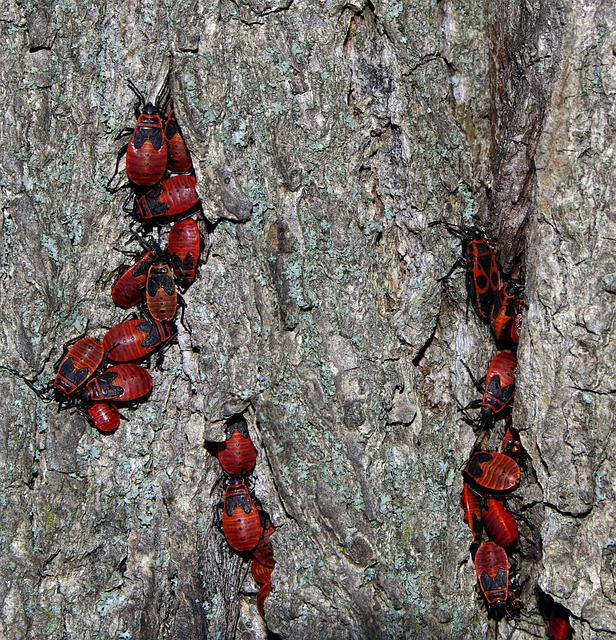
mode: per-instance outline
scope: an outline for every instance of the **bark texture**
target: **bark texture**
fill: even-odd
[[[205,439],[222,439],[225,414],[245,410],[259,452],[254,487],[276,524],[274,590],[266,602],[267,625],[282,638],[314,639],[548,637],[536,596],[544,591],[572,611],[577,640],[606,640],[616,635],[616,527],[614,299],[616,289],[614,177],[616,114],[616,10],[612,1],[485,2],[245,0],[94,3],[77,0],[7,1],[0,10],[2,112],[0,290],[2,298],[1,363],[45,386],[64,342],[86,331],[100,335],[124,316],[111,302],[112,271],[124,263],[129,221],[121,209],[123,195],[106,193],[123,127],[133,125],[129,77],[153,100],[173,56],[172,86],[177,116],[193,152],[205,214],[213,230],[208,260],[186,297],[186,325],[159,370],[153,368],[154,392],[111,437],[98,434],[83,417],[44,403],[17,377],[2,369],[0,500],[0,637],[11,639],[265,638],[266,630],[255,609],[256,588],[216,528],[216,505],[223,493],[218,464],[204,449]],[[517,555],[525,612],[518,621],[488,620],[467,550],[471,540],[458,505],[464,463],[476,438],[456,410],[477,396],[461,360],[481,377],[494,348],[487,329],[466,312],[463,274],[438,282],[459,255],[459,242],[430,221],[483,224],[506,270],[526,278],[527,309],[520,347],[514,422],[530,455],[515,501],[523,535]]]

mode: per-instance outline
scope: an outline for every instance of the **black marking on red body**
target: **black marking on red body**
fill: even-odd
[[[170,206],[169,204],[162,202],[159,199],[163,191],[163,186],[158,186],[145,194],[145,201],[151,215],[154,216],[162,216],[169,210]]]
[[[103,398],[113,398],[124,395],[124,389],[122,386],[112,385],[113,381],[117,378],[118,374],[117,372],[112,372],[108,373],[103,373],[96,379],[100,388]]]
[[[139,126],[137,129],[133,138],[133,144],[136,149],[140,149],[145,142],[150,141],[153,147],[157,151],[161,149],[164,137],[163,134],[162,129],[151,126]]]
[[[136,326],[136,329],[141,332],[147,334],[141,343],[144,348],[153,348],[172,337],[176,332],[176,326],[172,323],[162,323],[152,322],[148,320],[145,320]]]
[[[493,459],[492,453],[488,452],[477,452],[473,457],[471,463],[467,466],[466,471],[471,477],[476,478],[481,478],[484,473],[482,466],[482,464]]]
[[[495,577],[491,577],[487,572],[483,571],[481,575],[480,582],[482,588],[488,600],[490,603],[501,600],[506,600],[508,588],[508,572],[503,568],[499,568]]]
[[[70,357],[65,359],[58,371],[57,375],[64,377],[76,386],[81,385],[93,372],[86,367],[77,369],[74,368],[74,357]],[[57,381],[64,386],[64,383],[61,379]]]
[[[224,508],[227,516],[231,517],[238,506],[247,514],[252,512],[253,507],[253,503],[248,493],[243,493],[245,494],[232,495],[226,498]]]
[[[172,278],[166,270],[155,273],[151,272],[147,282],[147,291],[150,296],[155,296],[159,289],[163,289],[168,295],[172,295],[175,290],[175,285]]]

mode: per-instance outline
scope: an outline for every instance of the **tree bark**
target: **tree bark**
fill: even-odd
[[[224,416],[245,411],[259,454],[252,485],[278,527],[272,539],[277,563],[265,609],[269,634],[300,639],[548,637],[536,596],[546,593],[572,611],[576,640],[605,640],[616,636],[614,295],[616,291],[614,178],[616,67],[616,10],[612,2],[451,2],[251,0],[204,2],[85,3],[78,0],[8,0],[0,15],[2,116],[0,290],[3,303],[0,363],[45,387],[65,343],[86,331],[99,337],[125,315],[110,301],[114,272],[134,249],[121,193],[107,193],[123,128],[134,126],[129,78],[152,100],[165,79],[172,55],[171,83],[176,114],[192,151],[211,244],[199,278],[185,293],[185,323],[160,368],[151,368],[155,390],[110,437],[96,432],[83,416],[42,401],[18,376],[0,369],[3,387],[0,537],[0,636],[9,639],[265,638],[268,632],[255,607],[256,586],[217,528],[217,505],[224,491],[220,468],[203,443],[224,438]],[[518,621],[488,619],[468,551],[471,538],[458,507],[463,468],[476,437],[457,409],[478,397],[462,361],[480,378],[495,348],[488,330],[467,308],[463,274],[439,282],[460,254],[459,242],[433,221],[484,227],[506,272],[526,280],[526,306],[519,350],[514,421],[528,454],[520,488],[510,502],[523,532],[515,555],[524,611]],[[503,430],[497,423],[489,444],[496,449]]]

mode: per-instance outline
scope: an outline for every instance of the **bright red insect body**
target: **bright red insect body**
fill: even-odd
[[[146,284],[146,302],[149,313],[153,319],[159,322],[171,322],[175,316],[177,309],[177,291],[173,277],[173,273],[168,263],[159,260],[151,266],[148,272]]]
[[[264,566],[273,569],[275,565],[275,561],[272,544],[270,538],[272,534],[276,531],[276,527],[274,526],[268,513],[263,509],[259,500],[255,498],[255,504],[259,514],[262,531],[261,537],[256,547],[252,552],[254,559]]]
[[[486,376],[485,387],[481,404],[480,420],[482,429],[490,426],[496,416],[502,413],[512,402],[515,392],[515,369],[517,362],[516,356],[510,352],[499,352],[492,359],[489,365]]]
[[[482,538],[483,526],[481,514],[481,499],[477,492],[473,490],[467,482],[464,482],[461,496],[460,505],[464,513],[463,518],[465,523],[468,525],[473,536],[473,541],[471,545],[471,556],[474,556],[478,547],[481,543]]]
[[[192,283],[196,278],[201,248],[201,238],[199,230],[195,221],[191,217],[187,219],[175,222],[170,228],[168,242],[168,251],[171,257],[171,263],[176,277],[188,284]]]
[[[557,607],[558,610],[553,612],[550,616],[549,623],[549,630],[553,640],[571,640],[573,632],[569,619],[569,612],[563,607]]]
[[[172,323],[146,319],[132,319],[115,326],[109,330],[103,339],[103,343],[108,359],[114,362],[128,362],[142,359],[150,354],[157,348],[176,335],[176,326]]]
[[[517,541],[518,537],[518,527],[515,518],[505,507],[502,500],[491,496],[487,496],[481,510],[481,515],[486,532],[491,540],[502,547],[509,547]]]
[[[152,390],[152,382],[149,372],[137,364],[129,363],[116,365],[109,368],[89,382],[86,386],[86,392],[87,398],[93,401],[110,400],[114,402],[127,402],[135,400],[144,396]]]
[[[178,175],[168,178],[136,200],[133,212],[134,216],[142,221],[148,221],[154,219],[166,219],[188,214],[198,207],[200,201],[196,188],[196,179],[189,175]]]
[[[145,288],[148,271],[156,259],[156,254],[150,250],[146,250],[134,264],[122,274],[114,286],[112,292],[112,300],[119,306],[123,308],[129,308],[141,302],[145,296]]]
[[[262,618],[265,618],[264,603],[266,599],[272,591],[272,587],[271,582],[267,582],[262,585],[257,594],[257,607],[260,614]]]
[[[222,520],[223,531],[229,545],[237,552],[251,551],[255,548],[261,538],[262,530],[258,511],[246,485],[240,476],[233,476],[225,492]]]
[[[498,617],[508,611],[512,614],[519,606],[515,597],[510,591],[508,558],[505,550],[494,542],[484,542],[478,549],[474,559],[476,572],[482,592],[487,602],[490,613]]]
[[[63,396],[70,396],[92,376],[102,363],[104,352],[103,344],[98,340],[89,336],[85,336],[74,342],[68,349],[59,364],[52,384]]]
[[[465,475],[479,486],[491,491],[508,491],[517,488],[520,482],[520,467],[513,459],[506,455],[500,453],[487,451],[476,451],[470,458],[464,471]]]
[[[255,466],[257,455],[257,451],[250,437],[246,421],[242,418],[237,418],[229,421],[226,428],[226,440],[218,444],[218,459],[224,471],[230,475],[246,475],[250,473]]]
[[[466,283],[472,305],[479,317],[485,322],[490,322],[494,307],[498,302],[498,296],[501,289],[501,282],[500,269],[493,250],[484,235],[476,227],[468,229],[462,243],[462,251],[466,264]]]
[[[171,173],[185,173],[193,170],[193,165],[190,153],[184,139],[179,126],[175,117],[174,110],[172,109],[167,119],[164,132],[168,151],[168,168]]]
[[[96,428],[101,432],[108,433],[115,431],[119,426],[122,416],[118,411],[114,404],[106,402],[97,402],[90,405],[87,410],[88,415]]]
[[[138,117],[136,126],[130,139],[126,151],[126,171],[128,179],[135,185],[148,187],[157,184],[164,176],[167,165],[167,144],[163,132],[163,125],[162,120],[154,105],[147,103]]]
[[[490,321],[492,330],[497,341],[502,341],[513,345],[517,345],[519,341],[519,332],[521,323],[524,300],[522,289],[516,282],[507,282],[501,288],[498,295],[498,299],[493,308],[492,316]]]
[[[251,562],[251,572],[254,579],[258,584],[263,584],[271,581],[271,575],[273,571],[273,567],[266,566],[254,558]]]

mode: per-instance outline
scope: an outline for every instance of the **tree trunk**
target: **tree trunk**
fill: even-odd
[[[278,528],[272,539],[277,564],[265,610],[269,634],[302,640],[548,637],[537,596],[547,594],[572,611],[576,640],[616,637],[616,541],[614,297],[616,291],[614,178],[616,69],[616,8],[611,0],[546,2],[307,2],[288,0],[104,3],[9,0],[2,9],[2,219],[0,266],[2,364],[45,387],[65,343],[86,331],[99,337],[125,316],[109,297],[116,270],[136,248],[122,204],[126,193],[107,193],[123,128],[135,126],[129,78],[153,101],[172,62],[171,83],[176,114],[192,151],[211,244],[199,278],[187,291],[178,342],[151,371],[155,387],[149,400],[128,411],[117,433],[104,437],[83,416],[42,401],[16,374],[0,369],[3,393],[0,537],[1,638],[99,639],[264,638],[268,633],[255,608],[256,586],[217,528],[217,505],[224,491],[220,468],[203,443],[224,438],[224,416],[244,411],[259,453],[252,485]],[[519,620],[489,620],[468,551],[471,538],[459,507],[462,471],[476,436],[457,410],[478,396],[462,361],[480,378],[495,348],[487,328],[467,309],[463,273],[439,282],[460,255],[459,241],[433,220],[484,228],[506,272],[526,280],[526,307],[519,349],[514,420],[528,454],[520,488],[510,501],[523,533],[515,556],[524,610]],[[489,442],[496,449],[503,432],[498,422]]]

